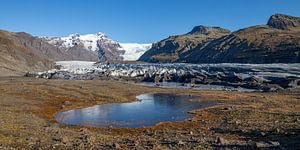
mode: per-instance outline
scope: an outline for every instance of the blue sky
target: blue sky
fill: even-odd
[[[296,16],[300,16],[300,0],[1,0],[0,9],[0,29],[12,31],[24,31],[34,35],[42,36],[64,36],[73,33],[77,33],[84,34],[89,33],[104,32],[113,39],[120,42],[128,42],[149,43],[157,41],[172,35],[181,34],[187,32],[197,25],[218,26],[234,30],[254,25],[266,23],[270,15],[277,13],[283,13]]]

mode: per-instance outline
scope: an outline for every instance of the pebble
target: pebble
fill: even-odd
[[[274,146],[280,146],[280,143],[276,141],[270,141],[268,142]]]
[[[66,136],[64,136],[61,141],[63,141],[61,142],[67,145],[71,144],[70,143],[70,141],[68,137]]]
[[[225,107],[224,110],[233,110],[233,109],[232,105],[231,107]]]
[[[279,142],[271,141],[267,142],[259,141],[261,142],[256,142],[255,145],[257,148],[265,148],[276,147],[280,146],[280,143]]]
[[[137,146],[136,145],[135,150],[143,150],[145,149],[141,146]]]
[[[114,143],[113,146],[113,147],[117,149],[121,149],[121,147],[118,143]]]
[[[186,143],[180,140],[179,142],[178,140],[178,145],[184,145]]]
[[[68,106],[72,104],[70,101],[66,101],[65,100],[64,105]]]
[[[221,137],[217,137],[216,142],[217,143],[223,145],[229,144],[228,143],[228,141]]]
[[[200,123],[204,124],[208,124],[208,121],[204,120],[200,120]]]

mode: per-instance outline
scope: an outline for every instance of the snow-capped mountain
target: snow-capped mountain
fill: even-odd
[[[96,54],[99,59],[99,60],[103,61],[116,60],[136,60],[143,54],[148,50],[151,48],[151,44],[124,43],[119,43],[107,37],[104,33],[100,32],[96,34],[87,34],[83,35],[77,34],[72,34],[66,37],[44,37],[42,38],[48,42],[48,43],[57,47],[58,48],[63,49],[68,52],[77,54],[82,55],[85,53],[92,53]],[[77,56],[75,57],[79,57],[81,56]]]

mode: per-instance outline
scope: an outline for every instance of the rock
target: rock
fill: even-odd
[[[87,137],[87,141],[88,143],[93,145],[96,141],[96,137],[91,135]]]
[[[73,104],[69,101],[65,101],[64,104],[66,106],[72,105]]]
[[[279,133],[282,131],[278,128],[276,128],[276,132]]]
[[[244,80],[251,82],[262,84],[263,83],[267,83],[271,81],[265,79],[262,77],[260,77],[256,75],[252,76]]]
[[[217,137],[216,142],[217,143],[223,145],[229,144],[228,143],[228,141],[221,137]]]
[[[158,73],[155,77],[154,82],[157,84],[161,82],[161,77]]]
[[[233,107],[231,106],[229,107],[225,107],[224,110],[233,110]]]
[[[270,144],[263,142],[256,142],[255,145],[257,148],[266,148],[270,147]]]
[[[235,124],[240,124],[241,122],[237,120],[236,122],[235,120]]]
[[[141,146],[137,146],[136,145],[135,150],[143,150],[145,149]]]
[[[171,79],[171,76],[167,71],[165,74],[164,72],[163,78],[163,82],[169,82],[173,79]]]
[[[121,149],[121,147],[118,143],[114,143],[113,146],[115,149]]]
[[[255,144],[256,148],[267,148],[276,147],[280,146],[280,143],[278,142],[271,141],[267,142],[259,141],[261,142],[256,142]]]
[[[61,137],[58,135],[54,135],[56,136],[52,137],[52,140],[56,142],[60,142],[61,141]]]
[[[70,145],[71,144],[69,138],[67,136],[63,136],[62,140],[61,141],[62,143],[66,145]]]
[[[269,143],[273,146],[280,146],[280,143],[276,141],[269,141]]]
[[[204,124],[208,124],[208,121],[204,120],[200,120],[200,123]]]
[[[184,145],[186,143],[180,140],[179,142],[178,140],[178,145]]]
[[[261,136],[266,136],[266,133],[262,132],[260,132]]]

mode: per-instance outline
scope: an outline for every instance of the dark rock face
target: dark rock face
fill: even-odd
[[[273,15],[269,20],[268,25],[256,26],[247,28],[231,33],[230,33],[224,29],[213,27],[196,26],[192,31],[185,35],[172,37],[157,43],[139,59],[142,61],[158,63],[173,62],[196,63],[295,63],[300,62],[300,18],[283,15]],[[188,35],[188,39],[184,38]]]
[[[120,44],[116,43],[111,43],[106,41],[106,39],[100,39],[97,43],[98,48],[99,46],[98,57],[101,62],[114,61],[122,61],[123,59],[124,58],[120,55],[122,55],[126,52],[124,50],[120,50],[121,47]]]
[[[85,50],[82,45],[78,44],[80,45],[77,45],[67,50],[59,48],[58,49],[62,50],[65,54],[69,56],[70,57],[66,57],[62,59],[57,59],[55,60],[62,61],[60,60],[68,61],[72,60],[87,61],[99,61],[98,55],[97,52]]]
[[[300,27],[300,19],[299,17],[295,17],[282,14],[276,14],[272,16],[271,16],[267,24],[268,25],[271,27],[284,30],[288,29],[292,27]]]

